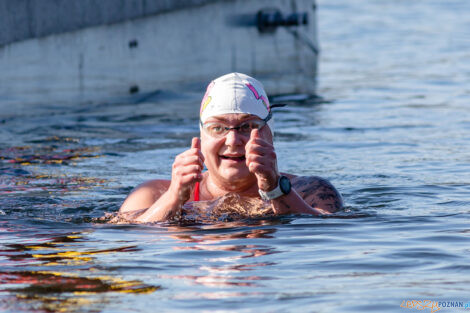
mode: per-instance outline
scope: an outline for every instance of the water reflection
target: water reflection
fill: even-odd
[[[248,221],[240,221],[228,223],[189,227],[172,226],[168,227],[170,238],[176,239],[176,243],[173,247],[173,251],[195,251],[206,257],[204,262],[200,262],[196,270],[199,274],[194,275],[184,274],[170,275],[166,274],[160,275],[161,278],[183,280],[191,284],[202,285],[208,287],[262,287],[262,282],[273,278],[255,273],[249,276],[249,272],[255,272],[264,268],[275,265],[277,263],[255,259],[280,252],[275,247],[267,244],[259,244],[252,241],[258,239],[273,239],[276,229],[272,224],[277,224],[279,220],[252,220]],[[221,297],[220,292],[206,292],[198,296],[215,299]]]
[[[86,191],[109,185],[109,179],[84,175],[80,172],[76,174],[64,172],[64,168],[75,165],[81,160],[102,157],[99,153],[101,147],[89,147],[77,144],[80,140],[72,138],[55,136],[35,141],[29,141],[30,145],[16,146],[0,149],[0,194],[2,198],[0,210],[0,215],[12,216],[19,219],[26,217],[50,220],[75,220],[84,221],[88,218],[82,215],[78,217],[77,213],[91,213],[97,209],[97,201],[93,200],[90,205],[84,204],[82,200],[65,201],[63,197],[73,193]]]
[[[86,311],[91,303],[94,311],[120,293],[151,293],[158,290],[160,286],[146,284],[137,280],[127,280],[119,278],[114,274],[110,274],[111,269],[96,266],[99,262],[97,255],[135,252],[140,250],[135,246],[123,246],[105,249],[94,249],[89,246],[88,231],[78,232],[47,234],[36,233],[34,243],[29,238],[27,243],[15,243],[5,244],[0,249],[0,303],[7,308],[12,307],[16,310],[22,307],[42,312],[65,312]],[[2,228],[13,233],[19,231],[4,223]]]
[[[74,274],[57,272],[43,271],[0,272],[0,283],[3,285],[11,285],[5,289],[11,293],[30,293],[38,295],[41,294],[46,295],[50,294],[65,293],[90,294],[106,292],[111,292],[144,293],[156,291],[160,287],[144,285],[137,281],[125,281],[107,276],[101,277],[81,277]],[[29,285],[23,287],[25,284]]]
[[[53,193],[58,192],[60,193],[93,188],[91,187],[102,186],[108,181],[105,179],[93,177],[74,176],[60,173],[50,173],[50,166],[63,165],[61,166],[73,165],[80,160],[100,157],[99,151],[100,147],[81,147],[76,145],[70,146],[66,146],[63,144],[78,142],[74,138],[69,138],[51,137],[43,140],[47,142],[53,141],[55,144],[23,146],[15,146],[4,149],[0,149],[0,164],[4,163],[5,167],[0,167],[0,194],[9,195],[41,193]],[[46,173],[37,173],[38,166],[46,166],[46,168],[42,168]]]
[[[15,146],[0,150],[0,158],[4,163],[25,165],[42,164],[62,164],[67,165],[74,161],[87,158],[95,158],[100,156],[96,153],[99,151],[99,147],[76,147],[64,148],[63,142],[77,142],[71,138],[63,138],[55,137],[44,140],[48,141],[52,140],[57,141],[57,144],[49,145],[19,146]]]

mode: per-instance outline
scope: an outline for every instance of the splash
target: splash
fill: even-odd
[[[189,225],[202,223],[227,222],[250,219],[271,217],[275,215],[269,203],[256,198],[246,197],[241,196],[235,193],[229,193],[214,200],[206,201],[188,202],[182,208],[169,222]],[[104,216],[93,221],[101,223],[123,224],[134,223],[135,219],[147,209],[138,210],[124,213],[108,213]]]
[[[229,193],[215,200],[193,202],[187,203],[183,208],[180,215],[175,218],[180,222],[192,222],[196,223],[219,222],[225,222],[246,219],[261,218],[275,215],[271,207],[268,203],[256,198],[246,197],[241,196],[235,193]]]

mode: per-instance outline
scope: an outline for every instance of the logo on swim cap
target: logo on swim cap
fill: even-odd
[[[208,86],[204,96],[201,103],[200,114],[201,116],[203,112],[206,109],[207,105],[211,102],[212,98],[209,94],[211,90],[215,83],[213,80]]]
[[[257,100],[261,99],[267,110],[270,111],[269,101],[262,95],[260,96],[255,87],[248,82],[245,82],[246,86],[252,91],[254,95]]]

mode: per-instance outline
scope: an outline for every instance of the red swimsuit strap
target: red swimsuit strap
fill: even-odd
[[[195,183],[194,194],[194,201],[200,201],[199,199],[200,183],[198,182]]]

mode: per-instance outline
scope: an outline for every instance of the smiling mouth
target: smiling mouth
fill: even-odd
[[[220,158],[225,160],[240,161],[245,161],[245,156],[237,156],[239,157],[233,156],[228,156],[220,155]]]

